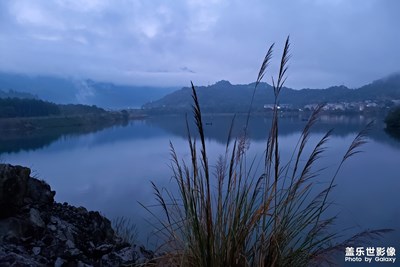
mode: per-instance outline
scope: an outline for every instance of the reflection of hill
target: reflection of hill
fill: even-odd
[[[71,136],[77,136],[100,131],[104,129],[112,126],[112,124],[94,124],[94,125],[82,127],[62,127],[41,129],[33,130],[29,132],[24,131],[22,134],[16,131],[11,131],[1,132],[0,137],[0,154],[5,153],[14,153],[25,150],[26,151],[39,149],[48,146],[54,142],[64,137]]]
[[[91,145],[111,144],[114,142],[121,142],[134,139],[142,140],[163,137],[169,138],[173,135],[183,138],[187,138],[185,118],[181,116],[156,116],[143,120],[138,120],[132,121],[125,127],[116,127],[108,128],[113,125],[94,125],[90,127],[75,127],[51,128],[40,130],[36,130],[23,134],[12,132],[7,133],[3,132],[0,135],[0,154],[40,149],[49,145],[63,138],[82,136],[92,133],[96,133],[90,140]],[[371,119],[357,116],[341,116],[331,117],[321,117],[320,121],[316,124],[313,130],[314,133],[324,133],[334,127],[333,135],[338,136],[346,136],[350,134],[354,135],[368,123]],[[208,139],[214,140],[222,144],[225,143],[233,116],[232,115],[205,116],[204,120],[206,135]],[[271,121],[271,118],[255,116],[250,118],[249,131],[249,135],[251,139],[258,141],[266,140]],[[280,121],[280,126],[279,135],[284,136],[295,134],[299,134],[306,123],[306,117],[283,117]],[[383,143],[400,149],[400,142],[397,140],[388,136],[383,129],[384,127],[383,118],[375,118],[376,123],[375,127],[370,134],[370,138],[378,142]],[[233,135],[238,137],[243,131],[246,119],[243,115],[236,118],[233,131]],[[81,145],[79,142],[75,143],[68,142],[63,149],[71,149],[71,145]],[[195,124],[190,120],[190,126],[194,135]]]
[[[96,145],[109,144],[118,141],[124,141],[133,139],[137,139],[141,140],[145,139],[154,138],[167,135],[168,134],[158,127],[153,126],[153,127],[143,120],[134,120],[129,122],[129,124],[95,124],[91,126],[49,128],[22,133],[15,132],[0,132],[0,154],[17,152],[25,150],[26,151],[40,149],[50,145],[55,142],[63,138],[83,136],[93,133],[95,133],[94,138],[90,138],[90,145]],[[68,142],[62,145],[62,149],[68,150],[75,145],[82,145],[78,142]]]
[[[369,121],[374,120],[375,124],[369,135],[370,138],[382,143],[387,143],[392,146],[396,146],[400,148],[400,143],[393,139],[389,138],[383,129],[384,127],[383,118],[378,117],[372,118],[357,116],[322,116],[318,122],[314,126],[313,133],[324,133],[333,128],[334,129],[333,136],[346,136],[350,134],[357,134]],[[224,116],[208,116],[204,117],[205,130],[207,138],[215,140],[220,143],[225,143],[233,115],[228,115]],[[178,116],[157,116],[145,121],[159,127],[166,131],[183,138],[187,137],[184,117]],[[266,117],[254,116],[250,119],[248,132],[251,139],[256,140],[266,140],[267,135],[271,124],[271,119]],[[299,134],[307,122],[307,117],[299,117],[281,117],[280,122],[279,135],[284,136],[294,134]],[[236,137],[242,134],[246,119],[245,116],[236,117],[232,134]],[[190,123],[192,134],[195,134],[195,126],[193,122]]]

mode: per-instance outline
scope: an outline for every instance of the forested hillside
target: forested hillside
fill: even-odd
[[[392,106],[396,101],[400,101],[400,74],[395,74],[356,89],[351,89],[344,86],[335,86],[324,89],[308,89],[296,90],[284,87],[281,92],[279,100],[279,104],[287,106],[291,108],[303,108],[307,105],[311,105],[321,103],[345,103],[348,107],[357,103],[357,107],[363,108],[368,105],[373,106]],[[197,93],[203,110],[209,112],[247,112],[249,107],[254,89],[254,83],[243,85],[233,85],[227,81],[221,81],[209,86],[197,86]],[[156,101],[150,102],[144,105],[143,108],[150,111],[169,111],[173,112],[191,109],[191,88],[185,87],[166,96]],[[264,110],[266,106],[273,104],[274,99],[272,86],[266,83],[261,83],[256,90],[252,110]]]
[[[9,98],[8,98],[0,98],[0,118],[30,117],[42,116],[59,115],[60,113],[60,109],[56,104],[40,100],[34,99]]]

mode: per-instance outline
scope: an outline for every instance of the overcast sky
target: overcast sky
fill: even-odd
[[[292,45],[289,75],[286,86],[297,88],[320,88],[334,85],[359,86],[400,70],[400,0],[168,0],[0,0],[0,71],[34,74],[52,74],[114,82],[120,84],[186,86],[192,81],[198,85],[207,85],[223,79],[236,83],[249,83],[255,80],[260,64],[269,45],[276,41],[274,61],[278,62],[286,36],[290,35]],[[274,72],[275,63],[266,75],[269,81]]]

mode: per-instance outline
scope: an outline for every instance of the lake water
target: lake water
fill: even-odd
[[[83,206],[90,210],[97,210],[111,219],[121,216],[132,218],[138,226],[143,243],[151,228],[146,220],[152,218],[137,202],[147,205],[155,204],[153,193],[150,181],[167,188],[172,187],[169,148],[169,142],[172,142],[181,157],[187,158],[189,154],[183,117],[165,116],[135,121],[123,126],[116,126],[91,132],[74,131],[46,134],[2,137],[0,144],[0,161],[31,167],[34,175],[48,182],[56,193],[57,202],[66,202],[78,206]],[[368,142],[363,148],[364,152],[353,157],[345,164],[336,181],[337,185],[331,196],[334,201],[330,214],[339,215],[335,227],[348,230],[344,232],[346,236],[367,229],[393,228],[397,230],[380,240],[371,241],[372,246],[394,246],[400,250],[400,142],[386,134],[383,130],[382,118],[376,118],[376,125],[369,135]],[[309,142],[314,145],[328,129],[335,128],[334,132],[328,144],[328,151],[320,162],[329,169],[317,180],[322,183],[327,182],[355,135],[371,119],[362,116],[322,117],[313,131]],[[213,124],[205,126],[211,163],[223,151],[232,116],[211,116],[204,120]],[[301,118],[282,118],[280,125],[280,137],[281,153],[283,160],[290,155],[297,142],[302,129],[306,122]],[[250,122],[250,155],[261,157],[264,150],[270,119],[261,117],[253,117]],[[237,136],[244,123],[244,118],[238,118],[235,123],[236,127],[234,132]]]

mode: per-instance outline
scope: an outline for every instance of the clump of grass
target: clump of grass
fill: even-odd
[[[340,244],[335,244],[337,234],[326,231],[335,218],[323,216],[330,205],[329,195],[334,187],[335,180],[343,164],[351,157],[358,152],[365,139],[369,126],[357,135],[340,161],[337,169],[326,188],[316,194],[313,190],[315,180],[323,171],[314,167],[325,150],[332,131],[328,131],[311,150],[311,154],[305,154],[311,130],[323,109],[323,105],[319,105],[313,112],[301,134],[298,142],[289,161],[284,164],[280,160],[278,106],[280,93],[286,80],[287,64],[290,57],[290,45],[288,37],[284,48],[277,79],[272,79],[274,94],[274,106],[272,120],[266,144],[262,174],[257,176],[255,161],[248,162],[246,155],[248,147],[247,129],[251,110],[249,111],[243,136],[236,138],[232,137],[234,118],[228,132],[225,151],[214,165],[209,163],[201,109],[195,87],[192,82],[193,114],[200,142],[190,134],[188,119],[186,120],[190,158],[189,163],[179,158],[172,143],[170,143],[173,176],[180,192],[177,197],[165,188],[161,190],[153,183],[157,200],[165,213],[165,217],[156,216],[161,224],[157,229],[164,242],[160,249],[165,252],[164,258],[171,266],[306,266],[328,260],[331,253],[356,240],[377,236],[390,230],[366,231]],[[269,49],[263,61],[255,85],[254,92],[263,78],[272,57],[273,44]]]
[[[136,244],[138,239],[138,232],[136,224],[130,219],[127,218],[122,216],[123,217],[118,217],[112,220],[112,226],[115,232],[118,237],[122,238],[122,241],[128,243],[132,245]]]

